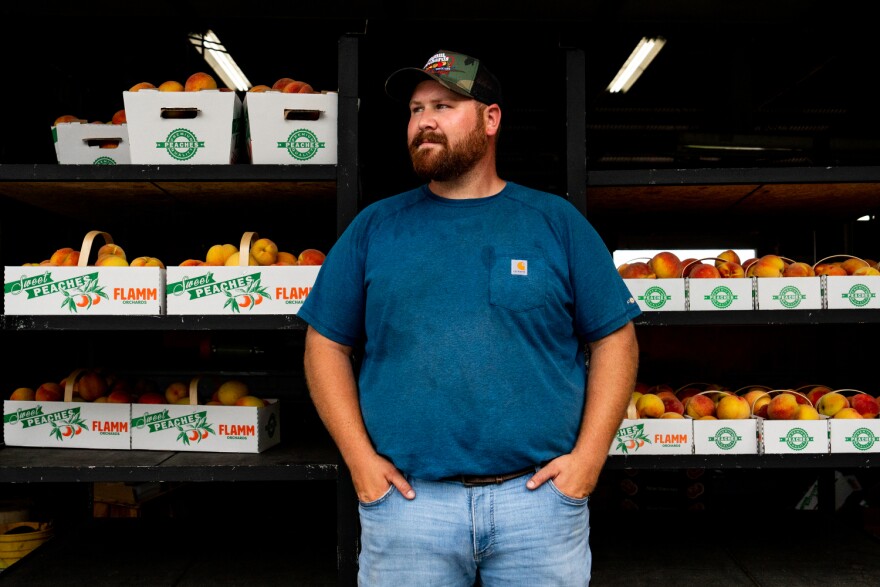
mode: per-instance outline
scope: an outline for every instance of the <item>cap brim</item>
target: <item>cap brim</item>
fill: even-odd
[[[403,103],[408,103],[416,86],[422,81],[431,80],[436,81],[445,87],[459,94],[472,98],[469,94],[465,93],[461,88],[449,83],[441,77],[431,74],[419,68],[404,68],[395,72],[386,80],[385,87],[386,94],[392,98]]]

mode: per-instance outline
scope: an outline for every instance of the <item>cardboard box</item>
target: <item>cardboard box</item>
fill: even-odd
[[[52,134],[58,164],[114,165],[119,164],[129,164],[131,160],[127,124],[60,123],[52,128]]]
[[[822,309],[824,305],[822,293],[821,278],[817,277],[807,277],[755,278],[757,295],[757,310],[785,310]]]
[[[235,91],[205,90],[194,92],[165,92],[149,89],[135,92],[125,91],[123,95],[129,135],[131,162],[135,164],[226,164],[235,163],[237,158],[242,105]]]
[[[131,415],[132,449],[149,450],[204,452],[259,453],[280,442],[280,410],[278,400],[270,399],[265,407],[198,405],[134,404]]]
[[[827,418],[829,428],[830,442],[830,453],[880,453],[880,419],[875,418],[867,419],[847,419]]]
[[[761,454],[824,454],[829,452],[829,431],[827,419],[811,420],[770,420],[758,417],[759,446]],[[797,279],[808,279],[806,278],[793,278]]]
[[[754,290],[756,278],[687,278],[688,311],[707,311],[753,310],[755,303],[755,294]]]
[[[131,404],[98,403],[65,401],[48,402],[4,400],[4,437],[6,446],[17,446],[59,448],[78,448],[126,450],[130,449],[131,436],[130,432]]]
[[[857,276],[853,275],[843,276],[837,276],[823,275],[823,286],[827,309],[875,309],[880,308],[880,276]]]
[[[658,455],[693,454],[693,431],[692,420],[687,418],[680,419],[624,419],[609,450],[609,455]]]
[[[31,266],[6,266],[4,270],[4,306],[6,315],[158,315],[164,313],[165,271],[159,267]]]
[[[268,91],[246,93],[244,104],[246,127],[246,140],[251,162],[255,164],[337,164],[338,128],[338,95],[334,93],[298,94]]]
[[[636,300],[640,309],[644,311],[686,311],[685,279],[668,278],[666,279],[624,279],[625,283]]]
[[[166,313],[173,315],[217,315],[296,314],[314,285],[320,266],[189,266],[181,267],[169,266],[167,270],[166,300],[167,306]]]
[[[732,420],[693,420],[694,454],[758,454],[758,435],[756,418]]]

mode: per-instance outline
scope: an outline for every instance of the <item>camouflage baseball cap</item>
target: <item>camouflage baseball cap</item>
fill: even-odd
[[[387,80],[385,84],[386,93],[392,98],[405,103],[409,102],[416,85],[427,79],[433,79],[453,91],[488,105],[502,103],[501,87],[496,77],[476,58],[460,53],[440,49],[427,62],[423,68],[403,68],[393,73]]]

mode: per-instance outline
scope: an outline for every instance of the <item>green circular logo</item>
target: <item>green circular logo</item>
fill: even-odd
[[[797,287],[790,285],[782,288],[779,293],[778,298],[782,306],[786,308],[796,308],[805,297]]]
[[[861,451],[865,451],[871,449],[874,445],[877,439],[870,429],[862,427],[853,431],[852,436],[847,439],[851,441],[853,447]]]
[[[729,427],[723,427],[718,429],[715,435],[712,439],[718,448],[722,450],[730,450],[734,448],[741,437],[740,438],[733,429]]]
[[[846,296],[848,300],[853,306],[860,307],[866,306],[869,303],[873,296],[869,288],[863,284],[854,284],[849,290]]]
[[[716,308],[723,309],[730,307],[736,298],[732,291],[729,287],[723,285],[714,288],[706,297]]]
[[[297,129],[290,134],[285,144],[289,154],[294,158],[298,160],[305,161],[311,159],[317,154],[319,149],[324,147],[324,143],[320,142],[315,134],[311,131],[307,129]]]
[[[794,451],[800,451],[806,448],[809,444],[811,438],[803,428],[793,428],[789,430],[784,439],[787,446]]]
[[[178,128],[169,133],[163,146],[171,157],[178,160],[189,160],[195,155],[199,147],[204,145],[199,143],[195,135],[187,129],[182,128]]]
[[[665,290],[658,286],[650,286],[645,292],[642,298],[647,306],[652,309],[658,309],[663,307],[670,298],[669,297]]]
[[[101,156],[96,159],[93,163],[95,165],[117,165],[116,161],[110,157],[105,156]]]

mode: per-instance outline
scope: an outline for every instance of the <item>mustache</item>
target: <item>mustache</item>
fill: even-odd
[[[422,131],[415,136],[411,142],[410,146],[414,148],[426,142],[430,142],[439,144],[446,145],[447,141],[445,136],[436,132],[426,131]]]

